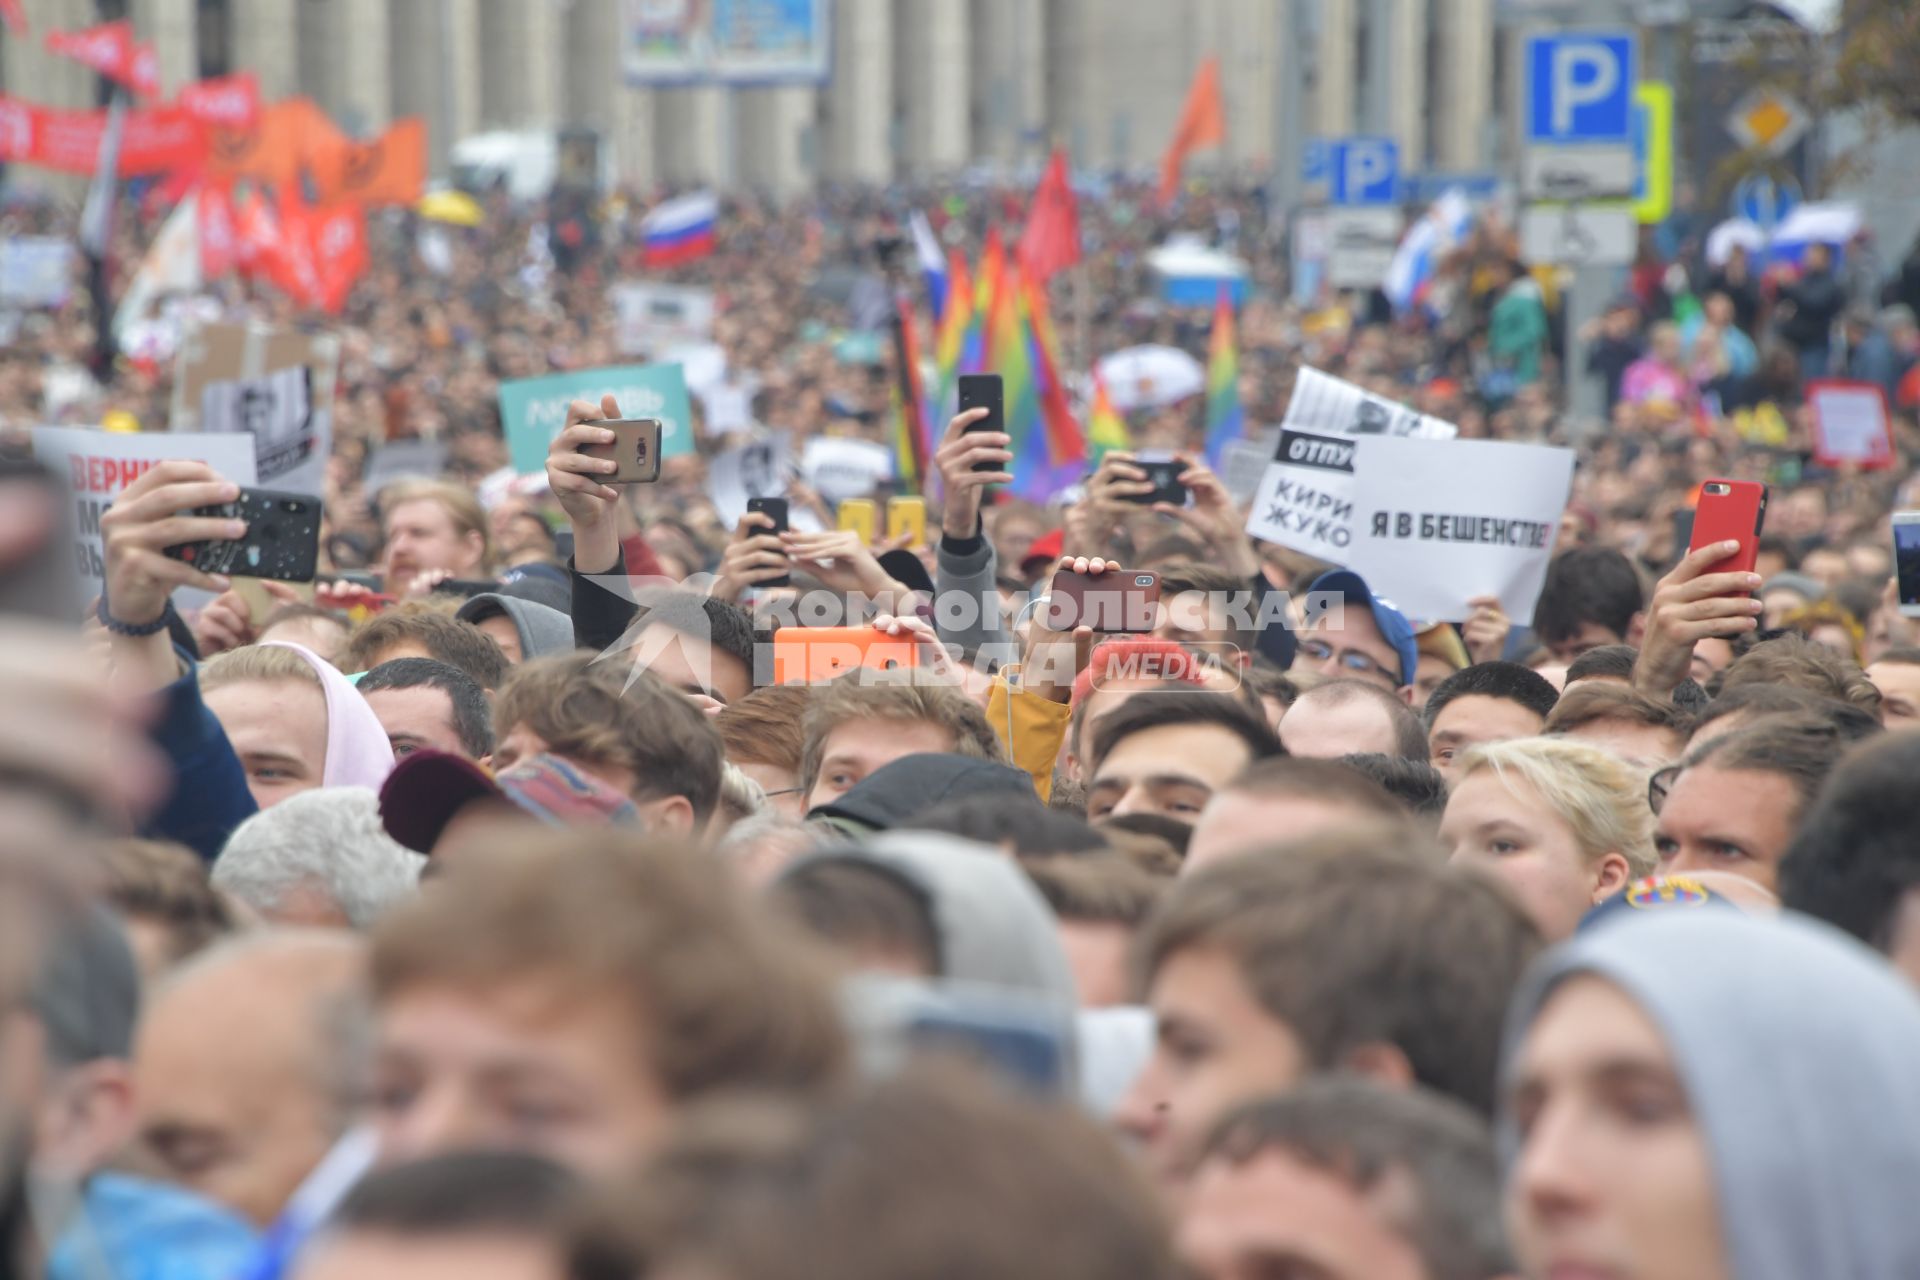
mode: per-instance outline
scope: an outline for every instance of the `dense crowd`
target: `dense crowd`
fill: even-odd
[[[1131,441],[1045,505],[1000,495],[1013,441],[960,413],[938,431],[924,537],[840,529],[830,503],[796,479],[787,496],[818,528],[721,517],[706,484],[710,459],[750,438],[891,437],[893,291],[917,289],[904,227],[915,208],[968,259],[1023,201],[992,187],[824,191],[788,206],[730,200],[713,254],[670,275],[714,290],[727,376],[751,385],[751,424],[700,436],[652,485],[607,485],[615,403],[572,403],[537,476],[511,476],[495,398],[501,380],[625,362],[607,289],[643,271],[638,197],[527,209],[489,195],[482,226],[448,231],[396,212],[375,224],[373,265],[339,318],[298,313],[268,287],[234,277],[159,303],[107,364],[85,299],[18,317],[0,364],[0,426],[15,446],[43,422],[167,424],[174,354],[196,315],[334,332],[342,347],[318,584],[227,581],[166,551],[246,531],[216,508],[240,488],[202,462],[163,461],[125,487],[102,518],[105,590],[81,618],[45,615],[63,499],[23,461],[0,473],[0,1273],[60,1277],[544,1280],[1008,1280],[1914,1277],[1920,1236],[1905,1198],[1920,1181],[1920,638],[1900,607],[1889,521],[1914,498],[1920,257],[1877,279],[1866,243],[1815,247],[1790,264],[1715,253],[1684,222],[1653,236],[1603,321],[1569,335],[1555,273],[1521,264],[1499,212],[1487,209],[1401,312],[1377,294],[1295,296],[1285,222],[1253,187],[1194,188],[1168,212],[1124,181],[1082,193],[1083,263],[1055,279],[1053,309],[1073,369],[1137,343],[1205,351],[1211,312],[1165,302],[1146,256],[1180,232],[1246,260],[1238,397],[1253,427],[1281,421],[1299,368],[1326,370],[1486,438],[1569,444],[1580,460],[1535,614],[1411,619],[1353,572],[1247,536],[1247,511],[1203,457],[1199,397],[1130,412]],[[1877,383],[1895,414],[1892,467],[1823,466],[1803,391],[1823,375]],[[1145,628],[1117,636],[1056,622],[1046,596],[1057,573],[1107,582],[1154,570],[1161,600]],[[1692,512],[1707,478],[1765,481],[1772,497],[1753,570],[1727,571],[1728,543],[1689,549]],[[794,619],[895,645],[898,667],[776,683]],[[368,489],[365,463],[380,446],[419,437],[447,444],[446,472]],[[1174,451],[1185,503],[1147,503],[1146,449]],[[120,289],[159,218],[135,202],[118,232]],[[61,211],[28,204],[0,213],[0,234],[62,231]],[[1604,422],[1565,409],[1578,378],[1602,382]]]

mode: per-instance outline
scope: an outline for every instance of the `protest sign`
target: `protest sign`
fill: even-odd
[[[24,308],[58,308],[66,303],[72,291],[75,248],[70,241],[58,237],[16,236],[0,242],[0,304]]]
[[[1471,615],[1469,599],[1496,595],[1508,616],[1520,620],[1532,618],[1570,491],[1574,451],[1550,446],[1486,441],[1444,441],[1373,436],[1353,440],[1354,487],[1351,547],[1344,562],[1364,577],[1375,592],[1390,599],[1407,617],[1424,621],[1463,621]]]
[[[802,473],[809,486],[828,502],[836,504],[850,498],[868,497],[893,477],[894,452],[884,445],[862,439],[817,437],[808,440],[803,454]]]
[[[711,342],[715,309],[714,292],[709,288],[624,280],[609,287],[609,299],[615,311],[615,332],[619,351],[626,355],[655,356],[677,345]]]
[[[1252,536],[1325,560],[1347,565],[1353,530],[1354,442],[1365,435],[1449,440],[1457,434],[1457,427],[1372,394],[1353,384],[1309,368],[1300,369],[1271,459],[1255,492],[1247,529]]]
[[[1827,467],[1850,465],[1863,469],[1880,469],[1891,465],[1894,459],[1891,427],[1884,390],[1879,385],[1869,382],[1834,379],[1812,380],[1806,388],[1807,403],[1812,411],[1815,443],[1814,462]]]
[[[546,450],[565,425],[568,403],[579,398],[597,406],[604,395],[613,395],[624,418],[659,418],[663,423],[661,457],[670,458],[694,452],[691,408],[683,371],[678,364],[616,366],[503,382],[498,389],[499,406],[513,468],[522,475],[544,472]]]
[[[183,432],[244,432],[256,441],[258,482],[265,487],[322,496],[332,441],[332,400],[338,365],[338,340],[330,335],[311,335],[263,326],[207,323],[190,334],[182,344],[177,359],[170,428]]]
[[[784,497],[796,468],[784,436],[757,441],[715,456],[709,461],[707,491],[721,521],[730,529],[736,527],[746,512],[748,499]],[[818,531],[820,525],[812,512],[800,504],[791,504],[789,514],[789,528],[802,532]]]
[[[1258,432],[1253,438],[1227,441],[1222,451],[1219,469],[1220,478],[1236,502],[1245,504],[1257,493],[1278,439],[1278,428]]]
[[[225,478],[243,486],[256,483],[255,456],[252,442],[243,436],[220,434],[117,434],[91,428],[33,427],[32,446],[36,460],[53,472],[72,500],[73,563],[83,600],[92,601],[103,590],[104,556],[99,518],[124,488],[159,461],[182,459],[205,462]],[[183,590],[175,598],[184,605],[204,603],[207,593]]]

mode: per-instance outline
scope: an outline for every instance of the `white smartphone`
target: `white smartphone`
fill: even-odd
[[[1891,518],[1895,567],[1900,613],[1905,617],[1920,618],[1920,511],[1895,512]]]

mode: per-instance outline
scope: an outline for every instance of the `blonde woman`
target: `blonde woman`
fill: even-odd
[[[1568,938],[1588,909],[1654,869],[1653,818],[1645,774],[1602,749],[1566,739],[1528,738],[1485,745],[1469,752],[1459,767],[1439,832],[1454,864],[1480,868],[1505,884],[1550,942]]]

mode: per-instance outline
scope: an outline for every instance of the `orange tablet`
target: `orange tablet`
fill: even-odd
[[[773,680],[777,684],[822,682],[856,669],[893,670],[914,668],[920,665],[919,643],[915,639],[889,636],[870,626],[846,627],[784,627],[773,634]]]

